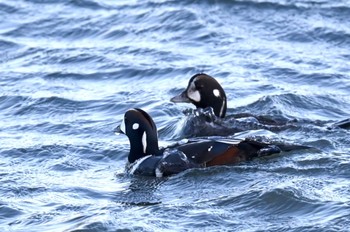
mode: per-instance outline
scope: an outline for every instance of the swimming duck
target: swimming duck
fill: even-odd
[[[256,141],[253,139],[249,139],[217,137],[199,138],[184,140],[164,148],[159,148],[158,143],[158,138],[156,125],[150,115],[141,109],[135,108],[127,111],[124,116],[122,123],[115,130],[115,132],[124,134],[128,137],[130,144],[130,150],[128,156],[127,172],[131,174],[161,177],[179,173],[185,170],[193,168],[201,168],[219,165],[228,165],[250,160],[256,157],[260,157],[282,152],[308,148],[310,147],[296,145],[272,144]]]
[[[171,101],[175,103],[190,103],[194,104],[198,108],[206,108],[211,107],[217,117],[224,118],[226,113],[227,107],[227,101],[225,92],[221,85],[217,81],[217,80],[210,76],[204,73],[200,73],[191,77],[188,84],[187,88],[179,95],[172,98],[171,97]]]
[[[170,99],[171,102],[178,103],[193,103],[199,111],[200,110],[211,108],[213,111],[216,117],[225,118],[227,109],[227,100],[225,92],[221,85],[212,77],[204,73],[198,73],[190,78],[187,88],[180,94]],[[248,113],[242,113],[240,114],[231,115],[230,119],[243,119],[243,121],[234,121],[234,127],[224,128],[226,130],[230,129],[234,132],[260,128],[261,129],[275,130],[288,129],[288,124],[292,125],[297,121],[293,120],[289,121],[285,119],[281,121],[277,121],[271,118],[264,116],[259,116]],[[334,123],[328,128],[337,128],[350,129],[350,119],[346,119],[339,122]],[[214,122],[216,120],[210,119]],[[209,112],[206,109],[205,112]],[[312,124],[316,123],[310,122]]]
[[[258,129],[279,130],[283,124],[267,117],[263,116],[257,116],[247,113],[236,114],[225,118],[227,109],[227,98],[224,90],[216,79],[204,73],[198,73],[190,78],[187,88],[180,94],[170,99],[173,103],[191,103],[195,105],[197,109],[193,112],[196,114],[189,113],[190,116],[186,122],[186,126],[182,130],[183,135],[197,136],[222,135],[228,135],[243,131]],[[189,109],[184,112],[190,111]]]

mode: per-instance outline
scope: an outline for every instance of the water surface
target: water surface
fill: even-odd
[[[246,231],[346,231],[350,225],[350,131],[338,128],[328,129],[332,123],[350,117],[350,70],[349,65],[350,27],[348,23],[350,1],[309,0],[249,0],[165,1],[16,0],[0,2],[0,137],[0,231]],[[151,114],[158,127],[162,145],[182,139],[182,128],[187,116],[182,111],[192,106],[172,103],[168,100],[186,87],[190,77],[199,72],[205,72],[217,78],[226,91],[228,102],[228,114],[245,113],[296,120],[296,127],[276,132],[273,136],[292,142],[314,146],[318,149],[287,153],[234,166],[192,170],[164,179],[127,176],[124,171],[129,145],[126,136],[115,136],[112,132],[127,109],[134,107],[142,108]]]

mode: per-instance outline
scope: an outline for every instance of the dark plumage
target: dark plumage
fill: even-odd
[[[217,117],[224,118],[226,114],[227,108],[227,102],[226,95],[224,90],[218,82],[212,77],[204,73],[194,74],[190,79],[187,87],[181,94],[170,99],[173,103],[191,103],[195,105],[197,109],[201,109],[212,108],[214,112]],[[227,128],[228,130],[237,131],[241,131],[250,129],[254,129],[261,128],[259,129],[279,130],[283,129],[288,123],[292,125],[294,121],[289,122],[285,120],[277,121],[267,116],[261,116],[248,113],[230,115],[233,119],[247,118],[251,118],[257,121],[252,128],[250,124],[250,120],[248,120],[245,127],[244,120],[241,124],[240,128]],[[341,128],[346,129],[350,129],[350,119],[346,119],[339,122],[334,123],[331,127]],[[316,124],[312,123],[310,120],[310,124]]]
[[[123,122],[116,128],[116,132],[126,134],[130,142],[130,151],[128,157],[129,164],[127,166],[129,173],[134,174],[160,177],[178,173],[191,168],[207,167],[211,166],[233,164],[250,160],[256,157],[264,156],[284,151],[288,151],[309,148],[305,146],[291,145],[277,145],[246,139],[242,139],[219,137],[200,138],[187,140],[165,148],[160,149],[158,146],[158,141],[156,125],[148,114],[142,110],[135,108],[127,111],[124,116]]]
[[[227,103],[226,96],[225,92],[219,83],[212,77],[204,73],[200,73],[193,76],[191,78],[186,89],[179,95],[172,98],[171,101],[175,103],[184,102],[190,103],[194,104],[197,108],[203,108],[212,107],[216,116],[221,118],[225,117],[227,107]]]

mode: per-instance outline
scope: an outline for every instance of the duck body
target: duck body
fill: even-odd
[[[182,152],[178,150],[169,150],[171,151],[166,151],[160,155],[149,155],[136,161],[132,164],[128,164],[126,168],[128,173],[130,174],[146,176],[152,176],[161,177],[179,173],[188,169],[204,167],[190,159]]]
[[[190,103],[196,106],[196,110],[191,111],[195,113],[189,115],[194,117],[188,117],[188,124],[200,124],[204,126],[200,127],[196,126],[189,129],[194,133],[188,133],[185,128],[184,135],[201,136],[216,134],[214,135],[222,135],[233,134],[241,131],[258,129],[279,130],[286,126],[286,121],[280,122],[268,117],[254,115],[247,113],[226,116],[227,106],[227,100],[225,91],[216,79],[204,73],[198,73],[191,77],[185,90],[178,95],[170,99],[171,102],[178,103]],[[205,118],[204,123],[202,118]]]
[[[216,135],[226,135],[248,130],[265,129],[273,131],[279,131],[294,128],[298,125],[298,120],[292,120],[285,118],[273,118],[269,116],[261,116],[248,113],[242,113],[226,116],[227,106],[227,100],[225,92],[221,85],[212,77],[204,73],[198,73],[191,77],[185,90],[178,95],[170,99],[171,102],[178,103],[190,103],[197,107],[193,114],[189,114],[194,117],[188,117],[188,126],[185,127],[183,131],[183,135],[202,136],[215,134]],[[328,128],[332,129],[335,128],[350,129],[350,119],[345,119],[345,120],[333,123]],[[321,124],[311,120],[306,120],[308,125],[325,126],[326,122]],[[211,116],[208,109],[212,109],[214,117]],[[196,126],[196,124],[203,125],[200,127]],[[203,121],[202,117],[205,117],[205,121]],[[195,125],[192,128],[191,124]]]
[[[161,177],[176,174],[191,168],[201,168],[220,165],[229,165],[250,160],[254,158],[274,154],[283,151],[288,151],[309,148],[305,146],[291,145],[286,145],[282,144],[276,145],[244,138],[228,138],[220,137],[196,138],[188,140],[184,140],[164,148],[159,148],[156,127],[152,119],[147,113],[140,109],[131,109],[125,113],[123,122],[120,126],[116,128],[116,132],[126,134],[130,142],[130,151],[128,157],[127,171],[131,174],[149,176]]]
[[[182,117],[180,122],[181,126],[177,131],[177,137],[190,137],[213,136],[226,136],[233,135],[237,133],[246,131],[251,130],[267,130],[277,132],[281,130],[286,129],[292,128],[292,125],[287,123],[283,124],[272,123],[268,124],[264,124],[259,120],[255,117],[244,114],[240,114],[238,118],[234,117],[237,115],[230,115],[224,118],[220,118],[215,115],[213,110],[211,107],[194,109],[188,109],[184,112],[187,117]]]

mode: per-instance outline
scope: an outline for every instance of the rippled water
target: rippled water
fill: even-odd
[[[0,231],[114,231],[119,230],[156,231],[345,231],[350,229],[350,131],[338,128],[327,129],[332,123],[350,117],[350,28],[349,24],[350,0],[267,0],[165,1],[15,0],[0,2],[0,189]],[[112,132],[126,110],[132,107],[143,108],[152,115],[160,132],[161,145],[183,138],[182,129],[187,116],[182,113],[189,105],[175,105],[168,100],[186,87],[189,78],[197,72],[205,72],[217,78],[227,92],[228,102],[228,114],[245,113],[294,120],[298,126],[277,132],[273,135],[292,142],[314,146],[318,149],[283,154],[234,166],[192,170],[164,179],[126,176],[124,170],[129,146],[126,136],[115,136]]]

